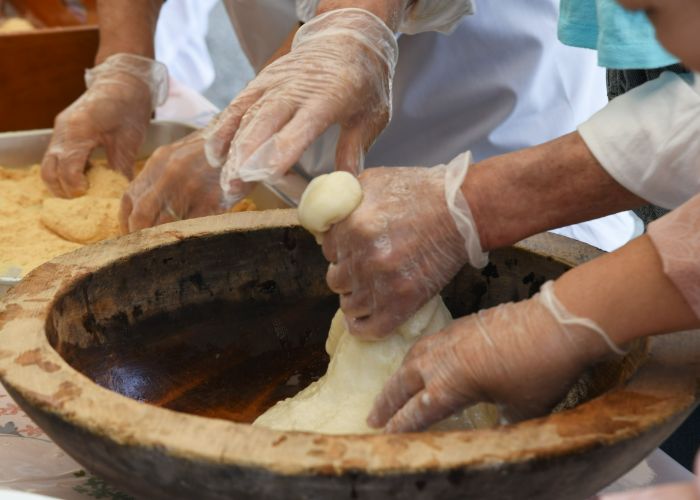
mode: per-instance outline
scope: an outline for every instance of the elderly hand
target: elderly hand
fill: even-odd
[[[406,356],[401,367],[388,382],[376,401],[367,423],[373,427],[386,427],[387,432],[404,432],[421,430],[464,407],[480,402],[491,402],[500,405],[504,418],[513,421],[545,414],[560,400],[583,370],[610,350],[622,354],[600,327],[590,320],[573,316],[555,296],[553,282],[547,282],[539,294],[524,302],[503,304],[457,320],[444,330],[419,340]]]
[[[226,202],[219,184],[219,171],[208,166],[204,152],[204,141],[200,132],[195,132],[172,144],[158,148],[147,162],[143,170],[129,186],[122,199],[120,214],[120,225],[124,233],[178,220],[222,213],[230,206]],[[241,192],[248,192],[249,186]]]
[[[83,195],[88,187],[85,171],[90,154],[95,147],[104,146],[110,167],[121,172],[129,178],[133,177],[133,166],[138,150],[142,145],[152,112],[167,96],[167,70],[164,65],[151,59],[129,54],[115,54],[86,73],[87,91],[72,104],[57,116],[51,141],[42,162],[41,174],[43,179],[54,194],[63,197],[73,197]]]
[[[467,261],[481,268],[486,262],[470,211],[460,189],[469,164],[469,154],[465,153],[448,164],[430,168],[373,168],[360,175],[364,200],[351,215],[331,228],[324,239],[323,251],[330,264],[327,276],[329,288],[341,295],[340,303],[352,334],[369,339],[380,338],[390,333],[442,289]]]
[[[362,168],[364,153],[387,124],[391,114],[391,86],[398,53],[397,43],[392,32],[378,17],[363,9],[338,9],[317,17],[300,28],[296,35],[290,52],[265,68],[228,107],[207,130],[206,153],[211,165],[222,166],[221,187],[232,196],[237,196],[241,181],[272,181],[281,176],[297,161],[308,146],[334,123],[340,124],[341,130],[336,149],[336,168],[356,172]]]

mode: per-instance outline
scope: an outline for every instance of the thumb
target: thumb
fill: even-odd
[[[109,137],[105,142],[105,148],[108,161],[111,168],[121,173],[131,180],[134,176],[134,168],[138,151],[142,144],[146,134],[138,128],[136,129],[133,128],[121,131],[113,137]]]
[[[72,144],[56,143],[52,141],[42,161],[41,170],[41,177],[54,195],[66,198],[78,197],[85,194],[89,186],[85,174],[88,158],[95,145],[94,141],[82,141]]]
[[[129,224],[129,220],[133,210],[133,202],[131,197],[128,191],[123,194],[120,205],[119,215],[118,215],[120,227],[121,234],[128,234],[130,231]]]

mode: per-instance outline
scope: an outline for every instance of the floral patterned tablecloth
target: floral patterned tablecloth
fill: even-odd
[[[34,424],[5,391],[4,387],[0,383],[0,499],[3,498],[2,490],[15,490],[34,493],[67,500],[101,499],[112,500],[125,500],[133,498],[116,489],[101,479],[86,471],[47,437],[39,427]],[[645,460],[627,474],[607,488],[606,492],[620,491],[657,484],[687,480],[693,477],[692,475],[660,450],[656,450]]]
[[[133,498],[120,492],[99,478],[87,472],[48,438],[40,428],[34,424],[5,391],[4,387],[0,384],[0,489],[9,489],[30,492],[68,500],[102,499],[111,500],[125,500]],[[4,496],[0,490],[0,500]]]

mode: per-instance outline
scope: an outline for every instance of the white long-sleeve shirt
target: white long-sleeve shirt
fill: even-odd
[[[656,205],[669,209],[679,206],[700,192],[700,74],[677,75],[668,71],[659,77],[613,100],[604,108],[577,128],[591,151],[608,173],[628,190]]]

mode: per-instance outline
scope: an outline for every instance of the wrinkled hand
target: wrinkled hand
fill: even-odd
[[[336,168],[356,172],[362,168],[364,153],[388,123],[391,113],[391,87],[398,51],[393,33],[379,18],[362,9],[339,9],[317,17],[299,29],[290,52],[265,68],[228,107],[207,130],[206,152],[211,166],[223,166],[221,181],[223,190],[237,192],[241,181],[273,181],[291,168],[310,144],[333,124],[340,123],[341,130],[336,149]]]
[[[133,167],[138,150],[142,145],[153,109],[164,100],[167,93],[167,71],[164,65],[153,60],[129,54],[116,54],[86,73],[87,91],[72,104],[57,116],[51,141],[42,163],[41,176],[55,196],[74,197],[84,194],[88,187],[85,171],[90,154],[95,147],[104,146],[110,167],[122,173],[129,178],[133,178]]]
[[[388,382],[376,401],[368,420],[369,426],[385,427],[388,432],[404,432],[421,430],[464,407],[480,402],[491,402],[499,405],[505,418],[512,421],[543,415],[559,402],[582,371],[591,363],[611,350],[622,353],[592,320],[574,317],[554,296],[553,282],[547,282],[539,294],[524,302],[503,304],[457,320],[444,330],[419,340],[406,356],[401,367]]]
[[[469,162],[469,153],[456,158],[450,164],[429,168],[416,167],[402,168],[373,168],[362,173],[359,178],[363,192],[363,201],[351,215],[330,229],[323,241],[323,254],[330,262],[327,277],[328,286],[340,296],[340,305],[347,319],[350,332],[362,338],[375,339],[388,335],[442,289],[467,261],[479,267],[486,263],[469,208],[460,190]]]
[[[158,148],[147,162],[143,170],[129,186],[122,199],[120,214],[120,226],[124,233],[178,220],[217,214],[225,212],[228,207],[223,197],[223,193],[219,185],[219,171],[208,166],[204,152],[204,141],[200,132],[195,132],[172,144]]]

